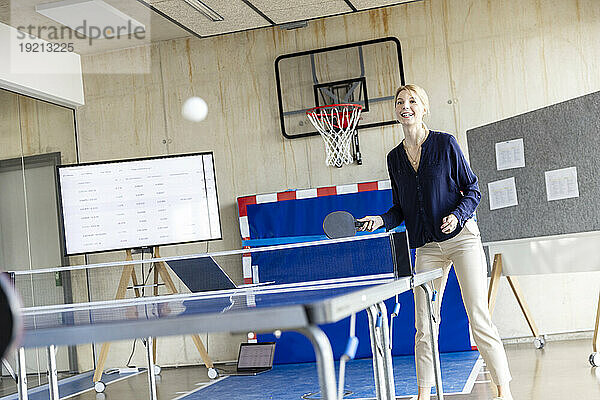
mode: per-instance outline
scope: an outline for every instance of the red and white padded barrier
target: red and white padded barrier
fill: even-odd
[[[247,211],[247,206],[254,204],[259,204],[282,201],[303,199],[362,192],[377,190],[387,190],[391,189],[391,185],[390,180],[377,181],[360,183],[316,188],[292,190],[274,193],[237,197],[239,214],[240,232],[243,240],[250,240],[250,235]],[[243,271],[244,283],[258,283],[257,269],[252,266],[250,253],[243,256]]]

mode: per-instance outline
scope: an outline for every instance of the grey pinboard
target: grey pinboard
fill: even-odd
[[[478,177],[482,197],[477,213],[483,243],[489,242],[593,231],[600,231],[600,91],[466,131],[471,166]],[[579,191],[579,197],[560,200],[547,201],[545,181],[545,171],[567,168],[576,166]],[[524,142],[525,167],[498,171],[496,167],[495,143],[521,138]],[[488,182],[515,177],[518,205],[490,211]]]

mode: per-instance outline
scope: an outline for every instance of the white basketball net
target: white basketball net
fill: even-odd
[[[325,143],[326,155],[326,165],[338,167],[338,168],[353,162],[352,145],[352,139],[362,110],[362,106],[353,104],[338,104],[334,105],[314,108],[307,111],[307,115],[311,122],[321,135]]]

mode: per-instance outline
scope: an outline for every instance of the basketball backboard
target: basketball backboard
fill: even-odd
[[[353,103],[360,104],[364,107],[357,129],[363,129],[397,123],[393,111],[394,94],[397,87],[404,83],[404,76],[400,43],[397,38],[388,37],[372,40],[282,55],[275,60],[275,69],[281,129],[283,136],[290,139],[319,135],[306,116],[306,110],[318,106],[341,103]]]

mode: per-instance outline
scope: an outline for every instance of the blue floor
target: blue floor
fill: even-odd
[[[261,400],[272,399],[283,400],[316,399],[320,398],[317,372],[315,363],[276,365],[271,371],[255,376],[231,376],[181,398],[181,400],[198,400],[202,399],[221,400],[241,399],[246,400]],[[470,392],[472,385],[474,368],[482,365],[477,362],[480,354],[476,351],[441,354],[443,390],[446,394]],[[375,394],[373,372],[371,359],[351,360],[346,366],[345,390],[352,393],[344,397],[348,399],[355,399],[374,398]],[[417,395],[417,388],[414,361],[414,356],[399,356],[393,358],[395,384],[397,397]]]
[[[93,390],[94,386],[92,379],[93,375],[93,371],[84,373],[59,380],[59,396],[62,398],[86,391]],[[50,396],[47,384],[28,389],[28,396],[29,400],[48,400]],[[115,381],[137,374],[137,373],[114,374],[103,374],[102,380],[105,384],[109,384]],[[0,400],[18,400],[18,394],[16,393],[11,395],[0,398]]]

